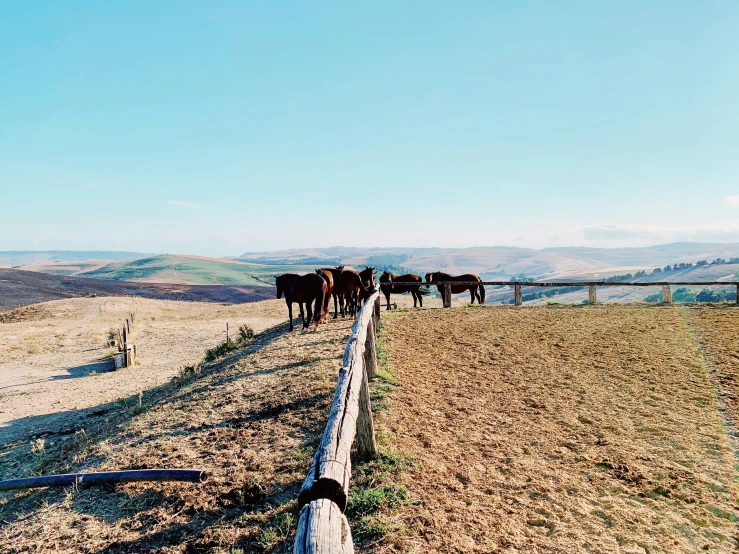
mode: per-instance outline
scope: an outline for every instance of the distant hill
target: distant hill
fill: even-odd
[[[146,253],[119,251],[83,251],[70,250],[66,251],[0,251],[0,267],[25,266],[25,265],[58,262],[71,262],[97,260],[132,260],[152,256],[152,253]]]
[[[223,259],[178,255],[162,255],[124,262],[117,262],[76,274],[76,276],[113,280],[139,281],[163,283],[181,283],[201,285],[217,285],[262,287],[273,285],[275,275],[287,272],[305,273],[314,271],[316,265],[292,265],[287,268],[282,265],[273,265],[269,266]]]
[[[658,246],[635,248],[594,248],[578,247],[537,249],[504,247],[446,248],[364,248],[336,247],[321,249],[299,249],[270,252],[246,253],[236,259],[240,261],[267,264],[289,264],[312,263],[317,259],[354,266],[368,265],[401,265],[421,273],[439,269],[451,273],[476,273],[487,280],[500,279],[522,274],[535,279],[552,278],[565,275],[588,274],[611,269],[624,272],[631,270],[648,269],[681,262],[712,261],[717,258],[739,257],[739,243],[674,243]]]
[[[220,286],[120,281],[54,275],[13,269],[0,269],[0,311],[34,303],[60,299],[95,295],[100,296],[136,296],[161,299],[227,303],[242,303],[274,298],[274,288],[265,286],[254,287],[246,286]]]

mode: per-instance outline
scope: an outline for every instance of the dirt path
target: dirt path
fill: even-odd
[[[233,305],[110,297],[66,299],[37,305],[28,310],[28,321],[0,324],[0,443],[70,426],[81,415],[80,411],[138,393],[167,381],[183,367],[202,360],[205,350],[225,341],[225,322],[229,321],[232,337],[240,324],[247,324],[258,332],[287,319],[284,302],[275,300]],[[133,367],[111,372],[112,361],[104,357],[113,350],[105,342],[131,312],[137,312],[132,336],[139,354],[138,363]]]
[[[392,518],[391,532],[377,547],[377,552],[599,552],[618,553],[733,552],[737,547],[737,474],[714,387],[686,322],[686,316],[675,308],[600,307],[581,308],[489,308],[397,313],[386,319],[388,347],[398,385],[389,409],[379,417],[380,432],[390,433],[390,443],[419,462],[397,479],[408,491],[409,499]],[[723,371],[736,377],[739,371],[722,336],[737,336],[739,321],[736,309],[723,317],[709,309],[687,316],[707,321],[713,346],[724,354]]]

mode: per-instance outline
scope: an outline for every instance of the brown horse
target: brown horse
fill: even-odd
[[[423,280],[420,276],[413,274],[408,274],[397,276],[386,271],[380,278],[380,288],[386,298],[387,304],[387,310],[390,310],[390,293],[400,294],[410,292],[414,301],[414,309],[417,302],[423,307],[422,301],[421,288]],[[418,282],[418,285],[394,285],[393,281],[400,282]]]
[[[327,284],[327,292],[325,296],[323,310],[323,316],[328,318],[329,312],[329,304],[331,297],[333,293],[334,283],[334,279],[333,275],[330,270],[324,269],[316,269],[316,274],[317,274],[324,278]]]
[[[344,269],[339,276],[338,281],[335,282],[335,287],[344,297],[349,315],[354,317],[358,311],[360,301],[369,297],[372,293],[374,289],[368,289],[364,284],[361,277],[356,271]],[[342,316],[344,315],[342,310]]]
[[[344,296],[338,289],[338,284],[339,278],[343,270],[343,266],[339,266],[336,268],[321,268],[321,272],[330,272],[333,278],[333,287],[331,293],[333,297],[335,310],[334,311],[334,319],[338,318],[339,308],[343,318],[344,314]]]
[[[327,289],[327,284],[324,278],[314,273],[300,276],[296,274],[285,274],[276,278],[277,298],[281,298],[284,293],[289,312],[290,326],[290,331],[293,331],[292,302],[299,302],[302,316],[302,303],[306,304],[306,315],[303,319],[303,332],[309,327],[314,317],[316,330],[321,320]],[[315,300],[315,313],[311,305]]]
[[[369,288],[375,285],[376,268],[370,267],[366,267],[365,269],[359,272],[359,274],[365,287]]]
[[[447,281],[453,281],[470,282],[474,281],[479,283],[481,280],[477,275],[471,274],[466,274],[458,276],[454,276],[440,272],[434,272],[425,274],[427,284],[432,284]],[[468,289],[471,295],[471,304],[473,304],[476,297],[480,305],[485,303],[485,291],[483,285],[451,285],[451,293],[458,294]],[[437,289],[443,296],[443,285],[437,285]]]

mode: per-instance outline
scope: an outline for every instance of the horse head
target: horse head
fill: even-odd
[[[427,283],[431,283],[433,282],[435,277],[435,273],[426,273],[425,275],[425,279]]]
[[[384,271],[380,278],[380,282],[383,283],[388,282],[392,282],[393,280],[394,275],[388,271]]]
[[[282,275],[277,277],[276,276],[275,282],[276,290],[277,288],[276,296],[279,300],[281,298],[284,290],[286,278],[286,275]]]
[[[334,268],[340,271],[344,271],[345,267],[344,265],[339,265]]]

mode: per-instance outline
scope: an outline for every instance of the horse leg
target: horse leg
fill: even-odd
[[[475,290],[476,286],[475,288],[470,287],[469,291],[471,295],[471,304],[474,304],[475,298]]]
[[[418,296],[419,306],[421,308],[423,307],[422,296],[419,288],[416,292],[417,296]]]
[[[292,302],[288,302],[286,301],[289,313],[289,319],[290,325],[288,330],[293,331],[293,325],[292,306]]]
[[[390,292],[386,292],[385,295],[387,304],[387,308],[385,308],[389,311],[391,309],[390,302]]]
[[[338,296],[335,292],[333,295],[334,305],[335,309],[334,310],[334,318],[335,320],[338,316]]]
[[[304,319],[302,332],[305,333],[309,326],[313,315],[312,311],[312,307],[310,302],[309,301],[306,305],[306,315],[307,319]]]
[[[305,323],[305,319],[303,307],[303,303],[301,302],[298,303],[300,312],[301,323]]]

